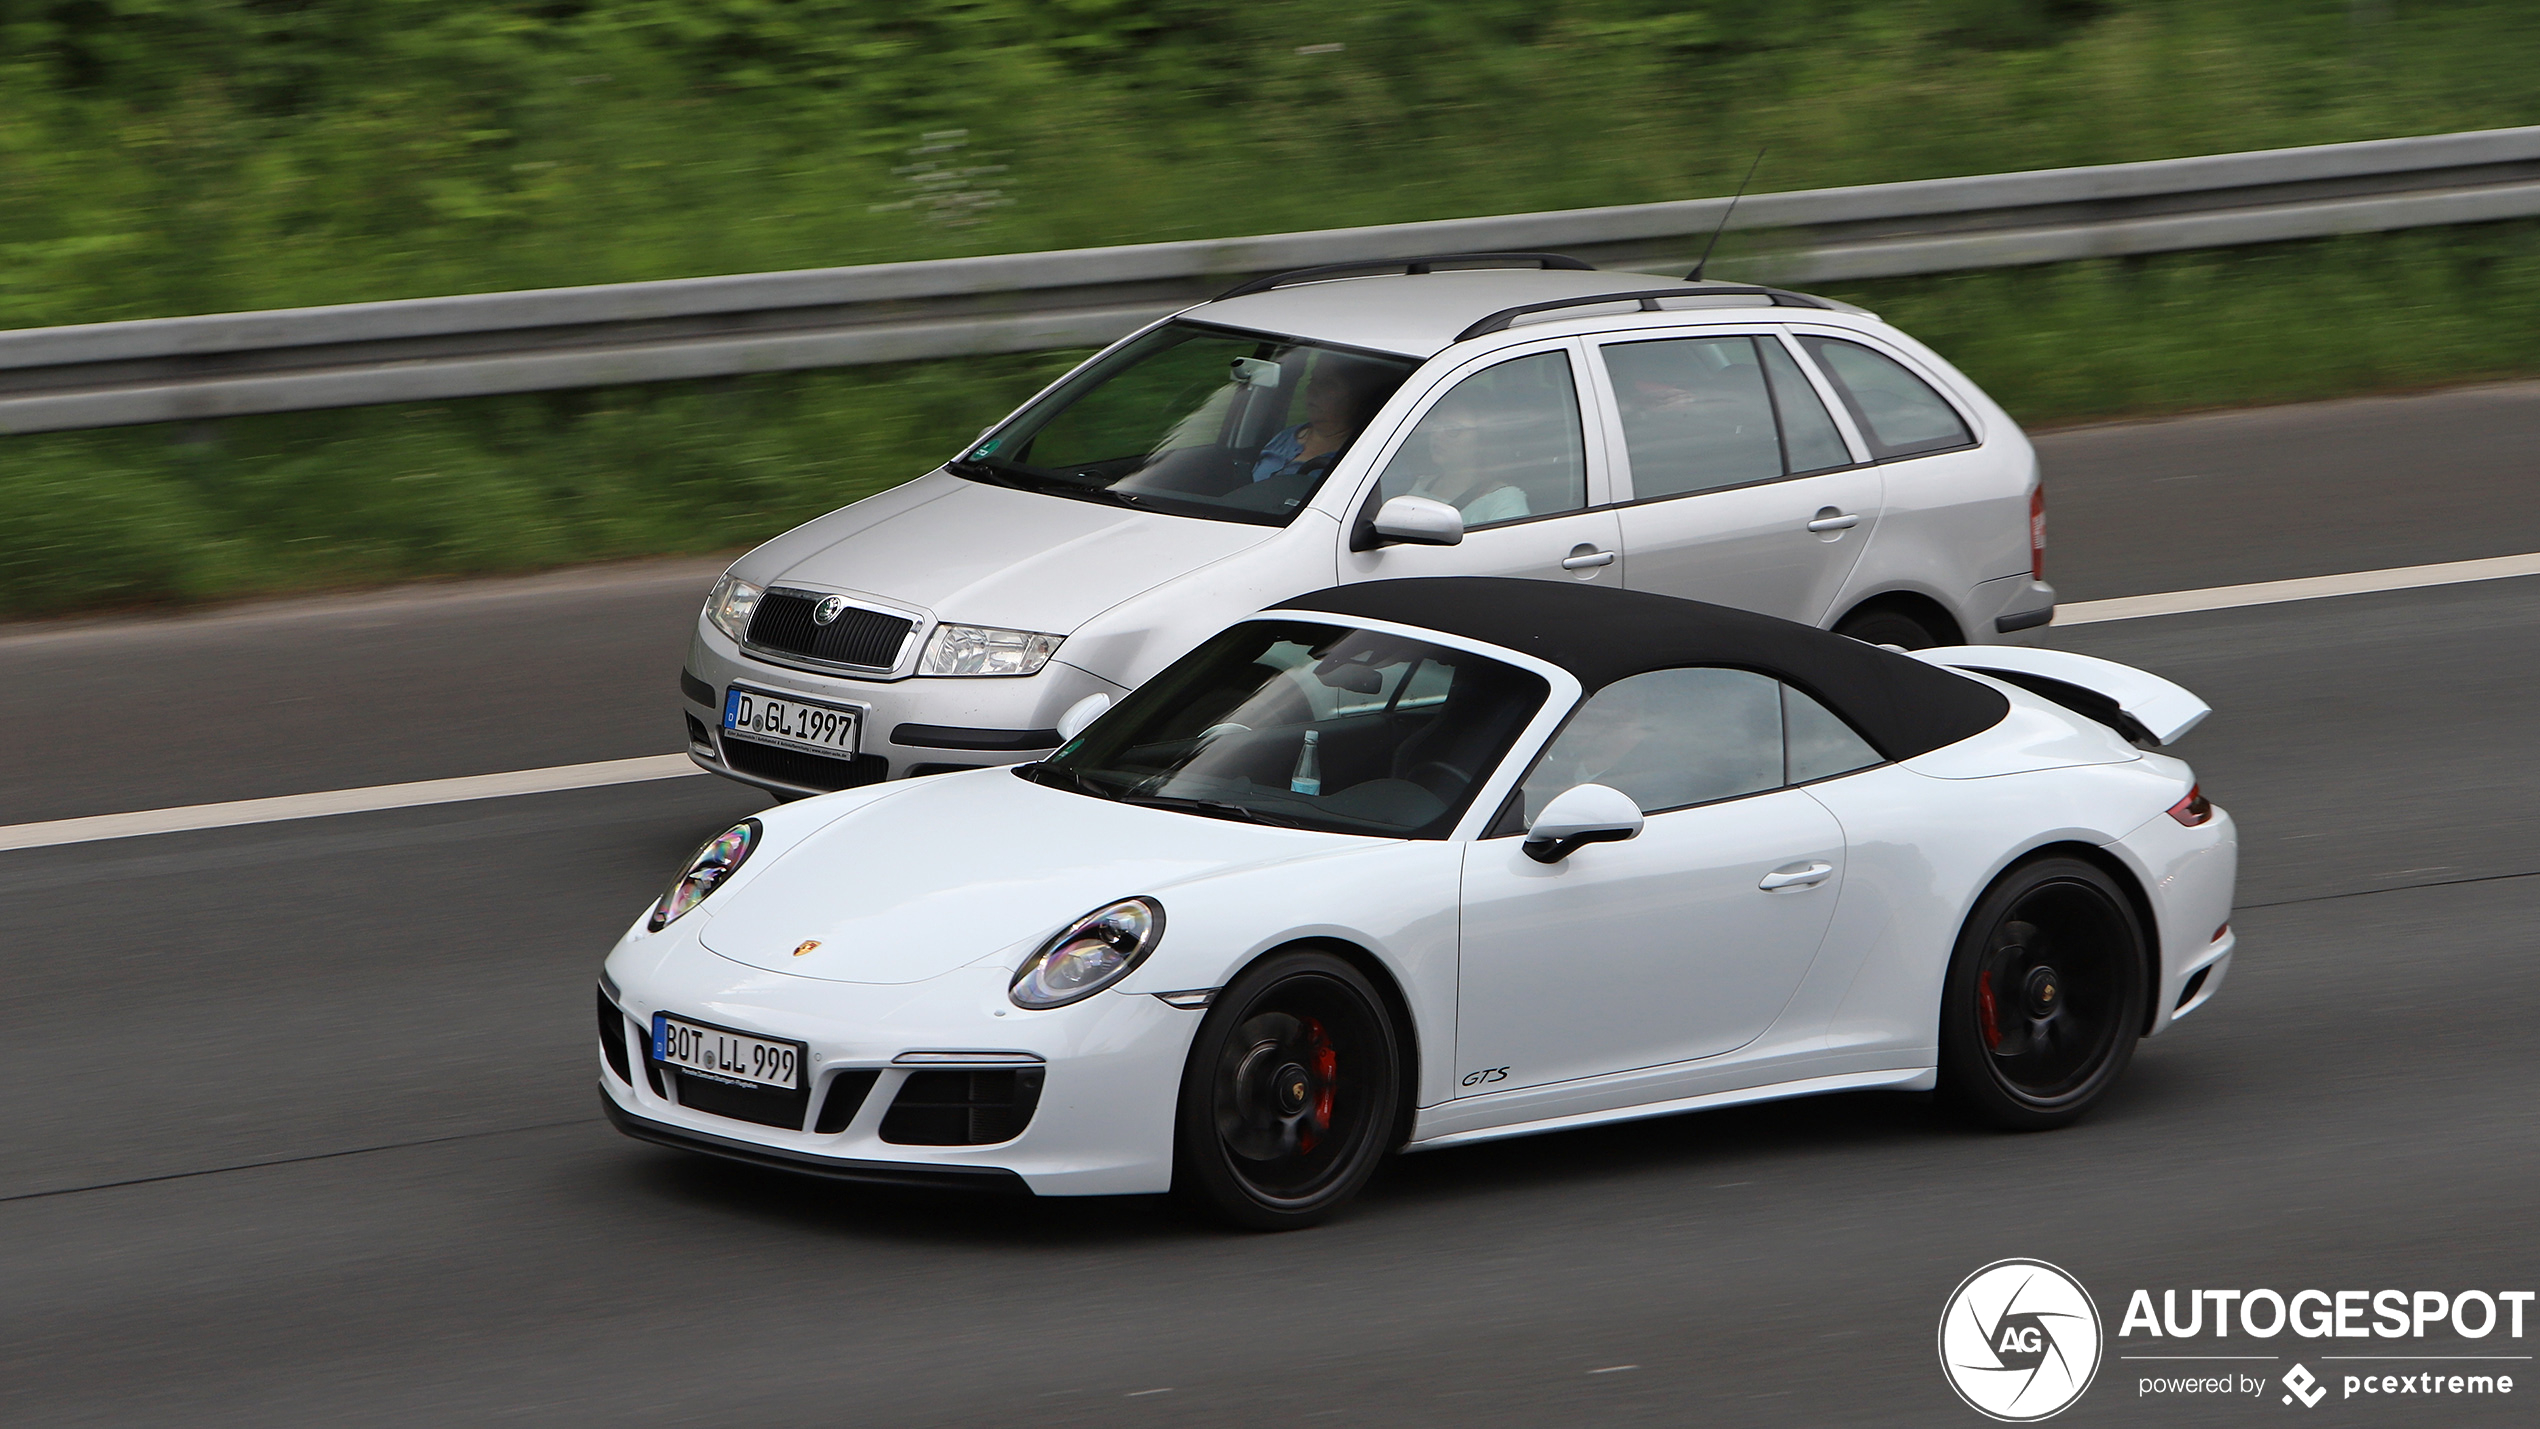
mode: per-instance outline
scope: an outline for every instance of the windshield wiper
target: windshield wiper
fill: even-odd
[[[1045,761],[1039,761],[1023,767],[1019,772],[1032,782],[1048,787],[1065,789],[1113,801],[1120,796],[1104,788],[1082,772],[1069,768],[1055,766]]]
[[[1119,801],[1139,805],[1183,810],[1208,816],[1241,820],[1282,828],[1299,828],[1305,826],[1297,821],[1246,806],[1225,801],[1163,795],[1120,795]]]
[[[945,468],[959,476],[1022,490],[1038,489],[1026,480],[1019,471],[977,458],[959,457],[944,463]]]

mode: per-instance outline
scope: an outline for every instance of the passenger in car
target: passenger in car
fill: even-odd
[[[1512,424],[1492,422],[1483,412],[1450,400],[1442,403],[1423,422],[1419,434],[1427,443],[1427,471],[1404,493],[1437,499],[1458,508],[1467,527],[1532,515],[1531,503],[1525,491],[1505,478],[1510,456],[1526,447],[1522,432],[1499,430]]]

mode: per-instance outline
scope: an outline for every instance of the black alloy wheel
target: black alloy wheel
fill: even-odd
[[[1907,650],[1935,648],[1943,643],[1942,638],[1919,619],[1895,609],[1872,609],[1850,615],[1834,629],[1836,633],[1877,645],[1892,645]]]
[[[1961,1110],[1992,1125],[2019,1130],[2048,1130],[2077,1120],[2113,1085],[2129,1061],[2142,1030],[2147,996],[2148,941],[2133,905],[2104,870],[2081,859],[2050,857],[2015,868],[1989,889],[1960,935],[1947,978],[1940,1027],[1941,1090]]]
[[[1219,994],[1195,1038],[1183,1079],[1177,1116],[1174,1191],[1186,1201],[1241,1229],[1294,1230],[1320,1222],[1357,1193],[1388,1149],[1399,1110],[1401,1060],[1394,1029],[1375,990],[1353,965],[1329,953],[1302,950],[1272,955],[1244,972]]]

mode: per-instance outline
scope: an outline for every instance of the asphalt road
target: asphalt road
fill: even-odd
[[[598,955],[696,841],[758,801],[703,778],[0,855],[0,984],[13,993],[0,1128],[0,1422],[37,1424],[549,1423],[799,1425],[1977,1423],[1936,1371],[1932,1331],[1949,1288],[1988,1260],[2035,1255],[2078,1273],[2113,1324],[2132,1287],[2536,1288],[2540,974],[2527,932],[2540,908],[2529,673],[2540,656],[2540,581],[2518,580],[2072,628],[2050,639],[2172,674],[2219,710],[2183,749],[2244,828],[2240,964],[2221,998],[2143,1051],[2104,1112],[2066,1133],[2014,1138],[1958,1130],[1910,1095],[1830,1097],[1397,1159],[1351,1216],[1303,1235],[1242,1238],[1193,1226],[1150,1199],[1008,1203],[866,1193],[706,1162],[621,1140],[596,1117],[586,1024]],[[0,773],[0,823],[669,751],[683,625],[712,567],[690,564],[159,621],[93,623],[0,635],[0,710],[22,742]],[[2048,438],[2057,581],[2075,599],[2540,550],[2529,503],[2540,389],[2511,388],[2077,431]],[[2065,1423],[2228,1424],[2295,1411],[2268,1400],[2142,1400],[2132,1364],[2112,1360]],[[2353,1424],[2531,1422],[2532,1382],[2499,1402],[2327,1401],[2315,1413]],[[2281,1357],[2394,1350],[2279,1340],[2240,1347]],[[2532,1353],[2532,1338],[2403,1346],[2425,1352]]]

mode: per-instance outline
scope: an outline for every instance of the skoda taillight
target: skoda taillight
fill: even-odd
[[[2032,488],[2029,506],[2029,538],[2031,550],[2031,577],[2034,582],[2043,583],[2045,576],[2045,532],[2046,528],[2045,497],[2042,483]]]

